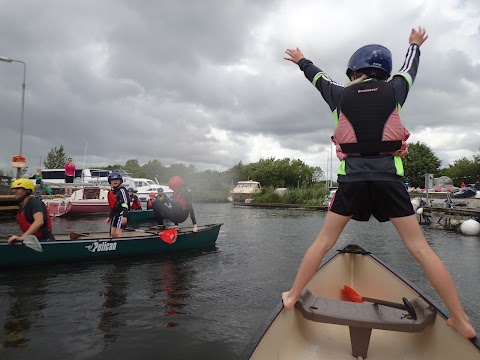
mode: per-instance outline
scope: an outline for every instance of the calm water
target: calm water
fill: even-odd
[[[323,223],[326,213],[291,210],[234,208],[229,204],[196,204],[196,213],[199,223],[224,222],[216,246],[202,251],[150,258],[19,269],[0,273],[0,359],[181,359],[236,359],[257,329],[280,301],[280,294],[290,286],[302,257]],[[465,306],[476,327],[480,331],[480,237],[468,237],[438,229],[424,227],[424,231],[431,245],[448,266],[456,283]],[[434,299],[439,300],[425,279],[420,268],[408,254],[391,224],[380,224],[374,220],[367,223],[350,222],[335,248],[352,242],[360,244],[405,276]],[[76,220],[54,219],[55,232],[107,230],[102,218]],[[16,232],[16,223],[1,223],[1,235]]]

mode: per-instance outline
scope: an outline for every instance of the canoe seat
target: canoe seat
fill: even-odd
[[[404,332],[421,332],[429,325],[433,323],[436,315],[435,309],[423,299],[418,297],[410,301],[417,313],[417,320],[411,319],[406,311],[375,304],[363,303],[357,303],[320,297],[316,297],[307,289],[305,288],[295,306],[301,313],[305,319],[317,322],[344,325],[349,326],[352,349],[352,355],[356,357],[360,356],[366,359],[372,329],[377,329]]]

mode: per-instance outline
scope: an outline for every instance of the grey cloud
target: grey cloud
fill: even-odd
[[[345,68],[349,57],[360,45],[371,42],[383,43],[393,51],[395,68],[400,67],[407,47],[408,29],[403,23],[417,20],[422,12],[419,4],[410,5],[388,24],[378,24],[372,32],[361,26],[345,41],[336,40],[332,34],[312,31],[300,44],[292,44],[289,32],[296,32],[284,23],[275,23],[271,34],[259,44],[259,30],[286,9],[289,3],[284,1],[233,1],[208,0],[199,2],[185,1],[83,1],[74,5],[58,0],[46,4],[33,1],[3,2],[0,18],[0,56],[9,56],[27,61],[27,91],[25,121],[25,153],[32,162],[38,162],[53,146],[64,145],[68,154],[82,160],[88,141],[87,164],[102,165],[137,158],[141,163],[156,158],[165,164],[177,162],[193,163],[200,168],[227,168],[246,158],[248,139],[260,135],[276,141],[285,150],[305,152],[313,146],[329,146],[334,127],[331,112],[320,96],[295,65],[283,60],[285,48],[299,45],[307,56],[337,81],[346,81]],[[478,96],[479,65],[474,63],[471,53],[435,48],[433,38],[431,45],[424,50],[418,78],[403,111],[404,122],[411,132],[456,121],[460,132],[468,132],[468,125],[457,121],[460,108],[471,118],[479,117]],[[17,149],[21,90],[21,65],[0,62],[0,140],[9,154],[0,159],[0,166],[8,166],[10,156]],[[228,139],[227,143],[209,135],[212,128],[226,132]],[[470,150],[475,149],[475,139],[466,141]],[[471,7],[473,16],[478,16],[478,8]],[[391,29],[404,26],[407,33]],[[310,25],[316,29],[323,24]]]

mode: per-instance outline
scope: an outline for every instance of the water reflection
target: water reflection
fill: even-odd
[[[121,310],[122,306],[126,304],[127,300],[128,286],[128,277],[127,277],[130,266],[122,263],[121,265],[113,264],[105,273],[101,278],[101,279],[105,285],[105,290],[100,292],[100,296],[104,299],[102,304],[99,325],[99,329],[104,332],[105,346],[116,340],[120,333],[122,328],[126,326],[126,322],[121,316],[123,312]]]
[[[0,360],[61,359],[109,359],[235,359],[279,301],[281,292],[291,285],[302,258],[323,224],[325,213],[296,210],[234,208],[229,204],[198,204],[195,209],[199,223],[224,222],[216,246],[181,254],[31,268],[0,272],[0,346],[6,346],[0,352]],[[443,231],[431,226],[423,226],[423,230],[429,242],[450,270],[467,311],[478,329],[480,325],[478,302],[480,285],[480,239]],[[372,221],[366,223],[350,222],[328,257],[346,243],[358,243],[405,276],[428,295],[437,299],[421,268],[409,254],[392,224]],[[56,218],[53,227],[59,233],[105,231],[104,217],[79,220]],[[5,234],[18,229],[15,223],[1,224]]]
[[[152,298],[161,298],[160,302],[163,306],[163,326],[167,328],[172,328],[179,325],[178,316],[188,314],[184,309],[186,306],[184,300],[190,297],[189,293],[188,276],[193,274],[187,274],[187,270],[183,267],[181,263],[176,262],[175,259],[164,259],[151,271],[152,277],[150,278]]]
[[[42,315],[42,310],[46,308],[45,296],[48,280],[48,276],[41,275],[28,279],[21,276],[16,276],[6,273],[3,282],[8,289],[4,300],[9,301],[6,307],[5,320],[3,326],[4,333],[0,340],[1,347],[8,348],[21,348],[26,347],[30,339],[29,334],[30,330]]]

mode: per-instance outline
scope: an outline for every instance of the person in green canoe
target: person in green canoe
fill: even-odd
[[[297,64],[306,77],[320,92],[334,114],[336,126],[332,139],[336,146],[336,153],[341,163],[338,173],[339,187],[327,213],[325,222],[315,241],[306,252],[291,289],[281,294],[285,309],[292,309],[303,289],[319,267],[324,256],[333,246],[350,220],[368,221],[372,214],[380,222],[388,221],[392,222],[410,253],[421,265],[431,283],[449,310],[450,316],[447,322],[466,338],[475,338],[476,332],[464,310],[448,270],[427,242],[418,223],[407,191],[402,183],[403,169],[402,158],[406,156],[408,146],[406,141],[410,135],[401,122],[399,112],[406,99],[417,72],[420,54],[420,46],[429,38],[424,28],[411,29],[407,54],[402,68],[389,80],[392,68],[392,57],[388,48],[375,44],[363,46],[351,56],[346,73],[351,82],[344,86],[330,79],[327,74],[306,59],[299,49],[287,49],[285,59]]]
[[[40,198],[35,197],[34,195],[36,188],[31,179],[21,178],[12,182],[11,187],[14,193],[15,200],[19,201],[19,210],[16,218],[22,232],[22,235],[14,235],[8,238],[8,243],[11,244],[16,241],[23,241],[27,235],[35,235],[39,241],[54,241],[55,239],[53,234],[51,220],[47,208]]]

